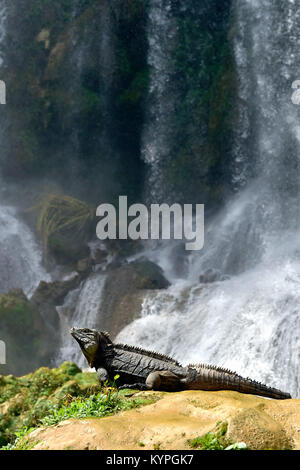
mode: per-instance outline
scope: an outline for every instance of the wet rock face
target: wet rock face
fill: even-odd
[[[62,304],[68,292],[77,288],[82,279],[79,275],[75,275],[74,277],[70,279],[65,281],[61,281],[47,282],[41,281],[39,285],[31,299],[31,303],[39,309],[43,309],[43,306],[47,305],[52,306],[57,306]]]
[[[54,352],[53,338],[49,338],[47,334],[48,330],[37,308],[27,298],[21,289],[14,289],[5,294],[0,295],[0,339],[6,343],[6,365],[0,365],[0,373],[5,374],[12,373],[16,375],[22,375],[33,370],[38,367],[49,363]]]
[[[73,276],[70,280],[49,282],[41,281],[30,300],[29,300],[21,289],[13,289],[6,294],[0,295],[0,339],[5,342],[7,354],[7,364],[0,367],[0,373],[20,375],[31,372],[38,367],[43,366],[48,366],[57,354],[57,350],[60,339],[59,334],[60,325],[59,318],[56,306],[62,305],[67,294],[78,287],[87,274],[86,272]]]
[[[103,185],[110,196],[114,192],[129,194],[134,187],[140,187],[143,165],[139,153],[139,144],[142,125],[142,102],[146,94],[148,80],[146,35],[145,30],[145,0],[136,0],[132,2],[99,0],[48,2],[44,5],[39,1],[20,0],[17,6],[11,5],[6,25],[8,32],[4,42],[5,62],[8,72],[5,77],[11,97],[8,113],[10,124],[6,133],[7,141],[13,135],[13,142],[8,144],[4,171],[16,179],[31,176],[50,176],[61,182],[64,187],[73,188],[80,196],[88,191],[103,196]],[[131,169],[130,174],[126,171],[129,165]],[[119,178],[112,177],[116,171]]]
[[[90,273],[92,270],[94,263],[94,261],[90,258],[85,258],[83,259],[82,259],[77,262],[76,269],[77,272],[82,275],[86,274],[86,275]]]
[[[128,278],[133,282],[136,289],[163,289],[169,287],[170,283],[169,283],[164,276],[163,271],[159,266],[145,258],[141,260],[131,263],[123,268],[128,274]]]
[[[6,146],[5,173],[16,178],[50,176],[60,181],[63,186],[74,189],[82,195],[88,190],[98,200],[106,192],[108,199],[122,193],[134,198],[142,193],[146,170],[141,154],[141,143],[149,100],[148,94],[152,71],[148,63],[149,46],[158,39],[149,35],[149,3],[145,0],[124,1],[96,0],[49,2],[44,5],[39,1],[19,0],[17,5],[11,4],[7,22],[7,34],[2,48],[5,55],[7,89],[10,89],[10,105],[7,110],[9,125],[4,126]],[[168,149],[161,163],[162,179],[166,194],[180,194],[188,202],[201,199],[206,203],[212,200],[219,205],[229,189],[230,181],[229,173],[233,122],[231,111],[234,105],[236,79],[230,40],[231,0],[204,2],[200,5],[192,0],[183,2],[170,2],[176,34],[171,50],[164,50],[161,44],[155,45],[167,66],[172,86],[164,98],[168,103],[166,109],[173,109],[168,101],[176,101],[176,112],[166,112]]]
[[[35,449],[51,449],[130,450],[152,450],[158,447],[163,450],[180,450],[191,449],[190,441],[215,431],[218,423],[223,423],[226,430],[225,438],[230,442],[244,442],[249,450],[277,450],[300,449],[300,438],[298,430],[300,423],[300,400],[275,401],[229,391],[210,392],[198,391],[189,391],[177,393],[155,393],[159,400],[155,403],[136,410],[131,410],[109,417],[67,421],[61,422],[58,426],[35,430],[29,437]],[[148,395],[154,392],[146,392],[138,395]]]
[[[142,260],[123,265],[114,269],[109,270],[104,289],[99,315],[99,329],[110,331],[112,337],[116,336],[124,327],[140,316],[144,296],[147,290],[160,289],[164,289],[168,287],[169,283],[165,277],[161,268],[148,260],[142,258]]]

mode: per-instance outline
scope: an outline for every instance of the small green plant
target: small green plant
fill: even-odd
[[[216,430],[208,433],[203,436],[192,439],[188,441],[189,446],[194,449],[205,450],[247,450],[247,445],[243,442],[231,443],[226,437],[228,425],[225,421],[225,423],[218,422],[216,426]]]
[[[74,398],[70,396],[70,400],[66,400],[62,406],[57,406],[50,410],[48,415],[39,420],[40,425],[49,426],[57,424],[62,421],[73,418],[79,419],[83,418],[102,417],[113,414],[122,410],[127,410],[151,403],[151,399],[138,398],[134,399],[127,399],[120,393],[111,387],[101,389],[103,390],[99,393],[91,396],[87,398],[81,397]],[[26,450],[35,445],[30,442],[24,437],[36,428],[32,428],[24,427],[22,430],[15,433],[16,438],[14,442],[2,447],[0,450]],[[141,442],[139,445],[144,446]],[[117,380],[116,376],[113,380]]]
[[[100,417],[115,413],[121,410],[128,409],[137,405],[136,403],[123,400],[121,396],[117,392],[110,388],[107,388],[105,392],[101,392],[88,398],[79,397],[74,399],[69,403],[53,410],[53,412],[41,420],[41,424],[47,426],[56,424],[64,420],[75,418]]]
[[[139,442],[138,445],[140,447],[145,447],[145,444],[143,442]]]
[[[209,432],[204,436],[195,438],[189,441],[189,443],[190,447],[194,449],[207,450],[224,450],[224,447],[220,441],[218,437],[217,438],[213,432]]]
[[[14,433],[16,438],[13,444],[11,443],[7,444],[7,445],[0,448],[0,450],[29,450],[30,446],[27,439],[24,440],[24,437],[31,432],[35,428],[28,428],[26,425],[23,429]]]

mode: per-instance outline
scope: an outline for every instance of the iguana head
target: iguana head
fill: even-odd
[[[92,329],[84,328],[72,328],[70,332],[74,338],[78,343],[91,368],[95,366],[95,360],[99,360],[101,356],[101,352],[110,344],[112,344],[109,338],[107,333],[97,331]]]

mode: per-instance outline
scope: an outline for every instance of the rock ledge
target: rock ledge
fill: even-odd
[[[241,441],[246,443],[249,449],[258,450],[286,450],[291,449],[300,450],[300,399],[279,401],[266,399],[249,395],[245,395],[230,391],[207,392],[199,391],[187,391],[179,393],[159,393],[160,400],[153,404],[137,409],[126,411],[110,417],[65,421],[54,427],[37,429],[30,434],[29,439],[35,450],[138,450],[145,449],[180,450],[189,449],[188,440],[201,436],[215,429],[217,423],[224,422],[228,423],[227,438],[234,442]],[[143,395],[152,394],[146,391]]]

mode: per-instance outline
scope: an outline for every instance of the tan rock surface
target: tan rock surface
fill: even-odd
[[[37,442],[33,449],[42,450],[50,449],[65,450],[69,449],[112,450],[170,449],[180,450],[189,449],[188,440],[197,437],[202,436],[215,428],[217,423],[228,422],[227,438],[234,442],[244,441],[250,449],[300,449],[300,400],[270,400],[254,396],[241,394],[229,391],[209,392],[195,391],[186,391],[181,393],[165,394],[161,393],[161,399],[155,403],[141,408],[127,411],[108,417],[65,421],[54,427],[38,429],[30,433],[30,443]]]

